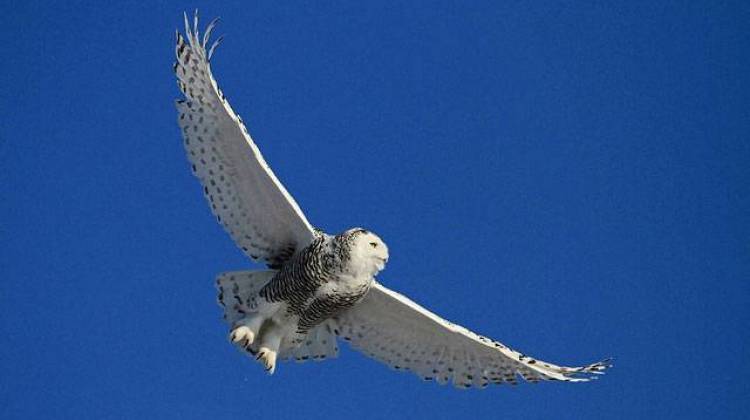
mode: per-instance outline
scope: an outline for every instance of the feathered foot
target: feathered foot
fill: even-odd
[[[237,343],[242,345],[246,347],[252,344],[255,337],[255,333],[251,329],[244,325],[242,325],[233,329],[230,334],[230,339],[233,343]]]
[[[240,344],[248,350],[255,340],[263,323],[264,319],[260,314],[252,317],[247,317],[237,322],[232,330],[231,330],[229,338],[234,343]]]
[[[258,351],[256,359],[262,363],[269,374],[274,374],[279,349],[282,337],[282,331],[275,325],[270,325],[263,333]]]
[[[275,371],[276,362],[277,358],[277,352],[267,347],[263,346],[264,347],[260,347],[256,360],[260,361],[264,366],[267,372],[272,375]]]

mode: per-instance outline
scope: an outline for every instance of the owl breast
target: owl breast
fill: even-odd
[[[307,301],[303,307],[295,309],[290,306],[290,310],[294,311],[299,317],[298,333],[303,333],[329,318],[354,305],[366,295],[373,281],[372,277],[368,278],[356,277],[345,275],[339,275],[320,285],[315,292],[313,297]]]
[[[294,256],[259,293],[269,302],[285,302],[287,315],[298,319],[298,333],[303,334],[327,319],[358,302],[368,291],[373,281],[373,276],[365,271],[352,269],[354,261],[346,250],[333,244],[333,237],[325,235]]]

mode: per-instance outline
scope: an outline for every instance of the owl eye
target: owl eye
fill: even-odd
[[[371,242],[368,244],[374,248],[377,248],[377,243],[375,242]]]

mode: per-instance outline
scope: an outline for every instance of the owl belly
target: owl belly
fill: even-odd
[[[315,292],[313,297],[307,301],[305,306],[299,312],[298,332],[305,333],[310,329],[327,319],[352,306],[364,297],[371,286],[373,281],[372,277],[366,278],[357,278],[350,276],[339,276],[332,280],[322,284]]]

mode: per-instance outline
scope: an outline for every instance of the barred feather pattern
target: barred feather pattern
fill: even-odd
[[[289,313],[299,317],[297,334],[305,334],[312,328],[334,315],[358,302],[368,291],[373,279],[366,279],[351,289],[339,290],[334,287],[325,293],[320,293],[321,286],[337,282],[349,261],[351,244],[357,236],[365,232],[364,230],[354,230],[345,234],[334,236],[322,234],[311,244],[293,257],[288,263],[284,264],[274,278],[260,290],[259,295],[269,302],[286,302]]]
[[[559,366],[530,357],[443,319],[405,297],[375,282],[371,276],[338,281],[346,268],[353,240],[367,231],[356,228],[334,238],[311,226],[297,204],[268,166],[239,116],[232,109],[213,77],[209,63],[221,37],[209,47],[208,42],[217,20],[211,21],[201,39],[198,30],[197,12],[191,25],[185,15],[185,38],[177,33],[175,73],[184,99],[177,101],[178,121],[193,171],[203,186],[203,192],[216,218],[241,249],[254,260],[263,260],[274,270],[228,273],[217,278],[220,304],[224,307],[226,319],[231,325],[258,311],[265,304],[283,302],[289,320],[297,319],[297,333],[285,338],[279,350],[279,359],[320,360],[337,355],[336,335],[341,337],[363,352],[397,369],[411,371],[425,379],[444,383],[451,382],[458,387],[484,387],[491,383],[516,383],[519,377],[531,382],[550,380],[577,382],[593,379],[612,365],[608,360],[578,367]],[[387,259],[386,253],[377,269],[381,271]],[[249,352],[257,351],[257,347],[246,347]]]
[[[216,280],[216,285],[218,293],[217,301],[224,311],[224,319],[229,325],[233,325],[248,315],[254,314],[261,303],[259,293],[262,288],[276,275],[277,271],[273,270],[263,271],[240,271],[221,273]],[[339,350],[337,340],[330,322],[325,321],[309,330],[304,338],[296,345],[283,345],[279,355],[279,360],[294,360],[300,362],[304,362],[309,360],[318,361],[337,357]],[[237,343],[238,348],[253,357],[257,346],[247,347]]]

